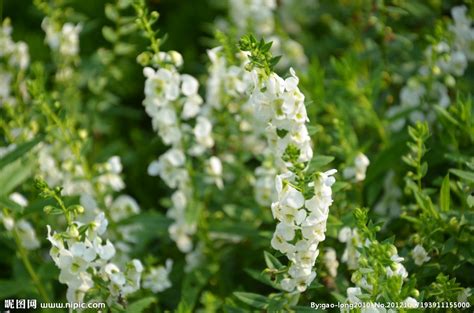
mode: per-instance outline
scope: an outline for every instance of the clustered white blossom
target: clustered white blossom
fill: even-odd
[[[332,192],[331,187],[335,180],[332,176],[336,170],[316,174],[316,178],[307,186],[313,188],[313,196],[307,200],[300,189],[296,187],[297,179],[292,171],[295,164],[285,160],[289,149],[296,149],[297,153],[295,162],[299,164],[307,162],[312,158],[313,154],[310,137],[305,124],[308,120],[304,103],[304,95],[299,91],[298,84],[299,80],[294,71],[290,69],[291,76],[285,79],[272,72],[267,78],[257,70],[253,71],[255,86],[248,101],[253,105],[256,116],[269,126],[265,129],[268,142],[268,149],[267,153],[275,159],[275,166],[280,170],[275,179],[276,199],[271,205],[273,216],[278,222],[271,243],[272,247],[286,255],[291,263],[288,271],[281,283],[281,287],[288,292],[296,290],[303,293],[316,276],[313,266],[319,253],[318,244],[325,239],[326,223],[329,211],[329,207],[332,203]]]
[[[15,105],[17,100],[12,95],[12,86],[18,72],[26,70],[29,64],[30,59],[27,44],[21,41],[15,42],[12,39],[12,29],[9,19],[4,19],[3,23],[0,26],[0,107],[6,104]]]
[[[165,290],[171,287],[171,283],[169,279],[169,275],[171,271],[173,262],[169,258],[166,262],[166,266],[162,266],[154,267],[150,268],[144,275],[143,280],[143,287],[151,290],[152,292],[157,293]]]
[[[109,239],[104,242],[102,237],[107,229],[108,221],[105,217],[104,213],[99,213],[92,222],[85,224],[74,220],[68,227],[66,231],[61,233],[53,232],[48,224],[48,235],[47,237],[51,244],[50,255],[60,271],[59,281],[68,286],[67,293],[67,298],[69,302],[83,302],[85,294],[94,286],[94,278],[99,279],[107,283],[107,287],[110,295],[107,301],[112,302],[120,297],[124,297],[136,291],[140,288],[140,280],[143,267],[139,260],[133,260],[125,265],[122,269],[110,260],[115,256],[116,251],[115,247]],[[80,234],[79,229],[84,226],[88,228],[82,237]]]
[[[175,50],[167,53],[159,52],[156,57],[159,64],[167,64],[156,70],[150,67],[145,67],[143,72],[146,78],[144,107],[147,113],[152,119],[153,130],[157,131],[163,142],[171,148],[148,166],[148,174],[152,176],[159,176],[171,189],[176,189],[171,198],[172,206],[166,215],[174,220],[169,228],[169,234],[182,252],[189,253],[193,248],[192,237],[196,230],[196,223],[187,219],[186,210],[193,196],[193,188],[189,171],[188,156],[201,157],[214,146],[214,139],[212,135],[212,123],[203,113],[202,107],[203,101],[198,92],[199,84],[196,78],[187,74],[180,74],[177,69],[182,63],[182,57]],[[223,184],[222,175],[222,164],[218,157],[212,155],[207,162],[206,167],[208,176],[211,182],[222,188]]]
[[[249,62],[247,54],[241,52],[236,55],[236,65],[230,63],[226,58],[221,47],[217,47],[208,51],[208,55],[211,62],[209,69],[209,77],[207,81],[206,96],[206,102],[203,108],[205,114],[211,118],[214,115],[224,112],[231,115],[233,120],[237,124],[239,131],[238,142],[234,143],[239,145],[241,149],[247,151],[255,156],[263,156],[267,146],[264,130],[266,125],[255,114],[255,107],[249,100],[248,90],[252,87],[252,74],[244,68]],[[276,198],[276,193],[274,185],[274,179],[277,173],[272,164],[267,164],[256,168],[255,173],[254,191],[257,202],[263,206],[269,206]],[[232,162],[232,159],[228,158],[227,162]]]
[[[326,250],[325,248],[324,258],[324,262],[327,269],[331,277],[336,277],[337,275],[337,271],[339,264],[337,257],[336,251],[332,248],[327,248]]]
[[[351,166],[345,169],[343,173],[345,179],[354,179],[355,182],[360,182],[366,179],[366,170],[370,163],[370,161],[365,154],[361,153],[358,153],[355,158],[354,161],[354,166]]]
[[[79,162],[70,149],[62,144],[58,143],[53,145],[43,144],[39,145],[38,160],[40,174],[50,186],[62,186],[64,195],[81,195],[83,201],[95,202],[96,192],[105,193],[112,191],[120,191],[124,189],[125,185],[121,176],[122,168],[121,160],[119,156],[112,156],[104,164],[96,164],[97,175],[91,179],[87,175],[86,170],[81,162]],[[99,213],[93,205],[85,203],[80,203],[85,207],[91,207],[91,210],[87,212],[93,215]]]
[[[348,269],[353,270],[358,269],[358,259],[361,253],[357,250],[361,245],[360,237],[358,234],[357,229],[352,229],[346,226],[339,231],[338,238],[341,243],[346,243],[346,247],[344,251],[342,256],[341,261],[347,264]]]
[[[474,61],[474,32],[473,21],[467,14],[467,6],[456,6],[451,9],[451,14],[454,22],[448,26],[450,38],[429,46],[424,52],[425,64],[418,69],[418,73],[409,79],[404,87],[400,90],[400,105],[390,108],[388,112],[388,116],[395,116],[405,111],[409,112],[408,117],[411,122],[415,122],[421,120],[434,121],[436,116],[434,110],[430,110],[428,105],[438,105],[444,108],[448,107],[451,101],[448,94],[448,88],[453,87],[456,83],[455,77],[459,77],[463,76],[469,62]],[[405,125],[405,119],[398,117],[390,126],[393,130],[398,131]]]
[[[79,35],[82,28],[81,24],[75,25],[71,23],[66,23],[62,25],[62,26],[46,17],[43,21],[41,25],[46,34],[46,38],[45,40],[51,50],[59,52],[62,56],[71,57],[78,55],[79,51]]]

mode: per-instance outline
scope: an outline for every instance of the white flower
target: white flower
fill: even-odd
[[[141,274],[143,271],[143,267],[142,263],[138,260],[134,259],[126,265],[125,275],[126,281],[126,282],[122,289],[122,293],[123,295],[127,295],[132,293],[136,291],[140,288],[140,284]]]
[[[190,75],[185,74],[181,75],[181,82],[182,80],[181,90],[184,95],[188,97],[193,95],[197,93],[198,92],[199,84],[197,80],[192,76]]]
[[[212,156],[208,161],[207,163],[206,170],[208,174],[213,180],[218,188],[221,189],[223,188],[222,171],[222,164],[219,158],[215,156]]]
[[[468,65],[468,61],[466,56],[463,52],[459,51],[456,51],[451,54],[450,59],[448,64],[448,68],[447,70],[457,76],[462,76],[464,73]]]
[[[28,47],[26,43],[22,42],[18,42],[15,46],[14,50],[11,56],[9,61],[11,65],[16,66],[20,67],[19,68],[24,70],[28,67],[30,58],[29,59]]]
[[[4,226],[7,231],[12,231],[15,225],[15,222],[13,218],[12,217],[3,215],[1,211],[0,213],[0,220],[2,220]]]
[[[333,248],[327,248],[325,251],[324,255],[324,259],[325,265],[329,272],[330,276],[335,277],[337,276],[337,269],[339,265],[339,262],[337,261],[336,252]]]
[[[152,108],[159,108],[168,105],[168,102],[175,100],[179,97],[180,87],[180,75],[174,70],[172,71],[165,68],[161,68],[155,72],[152,68],[146,67],[143,72],[147,78],[145,84],[145,96],[144,105],[146,106],[147,112],[153,117],[152,111],[148,111]]]
[[[39,247],[40,247],[40,243],[37,238],[35,232],[33,228],[29,222],[23,219],[21,219],[17,221],[16,226],[16,230],[19,237],[20,237],[21,243],[26,249],[31,250],[35,249]]]
[[[344,243],[349,241],[352,237],[352,231],[350,227],[346,226],[339,231],[338,237],[339,241]]]
[[[395,262],[392,266],[393,267],[386,267],[387,275],[387,276],[391,277],[396,275],[401,277],[404,279],[408,277],[408,273],[403,265],[400,263]]]
[[[178,149],[172,148],[162,155],[159,160],[151,163],[148,168],[148,173],[152,176],[160,175],[164,182],[171,188],[176,188],[179,184],[183,183],[187,180],[188,176],[186,171],[183,167],[186,159],[183,151]]]
[[[275,250],[279,250],[280,252],[285,253],[294,252],[295,247],[287,242],[294,239],[295,234],[295,230],[290,226],[284,223],[278,223],[276,229],[276,230],[271,241],[271,245]]]
[[[121,173],[123,168],[120,157],[118,156],[113,156],[109,158],[107,162],[107,169],[111,172],[115,174],[119,174]]]
[[[199,95],[196,94],[189,96],[185,101],[181,116],[184,120],[189,119],[196,117],[200,110],[200,106],[203,102],[202,98]]]
[[[282,289],[288,292],[293,292],[296,287],[296,282],[294,279],[288,278],[286,278],[281,281],[281,285]]]
[[[28,200],[22,195],[19,193],[15,192],[11,194],[10,193],[9,199],[13,201],[19,205],[23,207],[26,207],[28,204]]]
[[[267,206],[271,204],[276,199],[275,178],[276,174],[276,170],[270,167],[265,167],[261,166],[255,169],[255,173],[256,179],[254,188],[256,201],[263,206]]]
[[[471,295],[471,289],[469,288],[464,288],[458,293],[457,300],[459,302],[468,302],[468,299]]]
[[[204,148],[210,148],[214,146],[214,140],[212,137],[212,124],[206,117],[200,116],[197,118],[197,122],[196,125],[193,130],[197,143],[203,147]]]
[[[97,203],[93,196],[89,194],[82,194],[80,197],[80,204],[84,207],[85,211],[95,211],[97,208]]]
[[[56,25],[52,24],[50,20],[47,17],[43,19],[41,26],[44,31],[45,31],[46,35],[45,41],[46,41],[49,47],[53,50],[55,50],[59,48],[60,44],[60,40],[61,34],[59,29],[57,29]]]
[[[416,265],[420,266],[424,263],[429,261],[430,259],[425,249],[420,245],[416,245],[414,249],[412,251],[412,256],[414,260]]]
[[[92,223],[91,221],[91,229],[93,233],[97,233],[98,235],[102,235],[106,230],[108,225],[108,221],[106,218],[104,213],[102,212],[100,212],[96,217]]]
[[[362,153],[358,153],[355,158],[354,161],[354,167],[349,167],[345,169],[343,174],[346,179],[353,178],[357,182],[359,182],[365,180],[367,167],[370,163],[369,159]]]
[[[400,97],[402,105],[410,107],[418,107],[421,102],[421,98],[425,95],[426,91],[425,87],[420,83],[414,79],[410,79],[407,84],[407,85],[402,88],[400,93]]]
[[[173,50],[169,51],[168,50],[168,54],[172,63],[177,67],[181,67],[183,64],[183,59],[182,55],[178,52]]]
[[[338,237],[340,241],[346,243],[346,247],[341,258],[342,262],[346,263],[349,269],[353,270],[358,268],[358,259],[361,253],[356,249],[361,246],[359,235],[357,233],[356,229],[352,230],[348,227],[345,227],[341,229]]]
[[[171,224],[168,230],[171,238],[175,241],[177,245],[179,250],[185,253],[191,252],[193,245],[192,240],[190,236],[194,232],[192,228],[184,222],[176,222]]]
[[[12,76],[10,73],[6,73],[0,72],[0,99],[6,99],[10,97],[11,87],[10,88],[11,84]]]
[[[135,199],[127,195],[121,195],[116,198],[113,202],[110,207],[110,212],[109,210],[110,217],[115,223],[126,218],[130,216],[138,214],[140,211],[138,204]]]
[[[116,250],[114,246],[110,241],[111,240],[107,240],[105,245],[101,245],[101,240],[95,240],[94,242],[95,250],[101,259],[105,260],[109,260],[115,255],[116,251]]]
[[[404,307],[409,308],[418,308],[419,304],[417,300],[411,297],[407,297],[402,303],[404,304]]]
[[[361,301],[359,297],[363,294],[362,293],[361,288],[357,287],[351,287],[347,289],[347,296],[349,303],[355,304],[356,303],[360,303]]]
[[[144,275],[143,280],[143,287],[149,289],[154,293],[160,292],[171,287],[172,285],[169,279],[169,275],[171,271],[172,267],[172,260],[168,259],[166,262],[166,267],[162,266],[151,268],[149,272]]]
[[[59,50],[61,54],[69,56],[73,56],[79,54],[79,34],[82,28],[80,25],[74,25],[70,23],[65,23],[62,28],[61,40]]]

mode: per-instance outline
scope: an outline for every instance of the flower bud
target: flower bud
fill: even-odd
[[[85,140],[87,138],[88,134],[87,130],[85,129],[80,129],[78,133],[80,138],[83,140]]]
[[[445,77],[445,84],[449,87],[454,87],[456,85],[456,81],[454,77],[451,75],[449,75]]]
[[[183,64],[183,59],[182,55],[179,52],[172,50],[168,52],[170,59],[171,57],[171,62],[177,67],[181,67]]]
[[[147,66],[149,64],[152,57],[151,53],[149,52],[144,52],[137,56],[137,63],[138,63],[143,66]]]
[[[151,20],[152,22],[156,21],[159,17],[159,13],[156,11],[152,11],[150,15]]]
[[[69,235],[73,238],[75,238],[79,236],[79,231],[76,225],[74,224],[73,224],[69,227],[68,231]]]
[[[48,205],[43,208],[44,213],[49,214],[53,211],[54,207],[50,205]]]

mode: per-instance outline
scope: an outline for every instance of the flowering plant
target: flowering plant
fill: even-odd
[[[473,4],[453,2],[254,0],[203,1],[206,5],[193,6],[186,2],[130,0],[95,1],[36,0],[32,2],[0,2],[0,243],[0,304],[11,310],[13,299],[36,299],[42,303],[69,302],[89,305],[103,303],[107,312],[245,312],[249,311],[302,312],[313,309],[315,304],[330,304],[344,312],[401,312],[433,308],[453,311],[472,306],[474,252],[474,107],[472,102],[474,39]]]

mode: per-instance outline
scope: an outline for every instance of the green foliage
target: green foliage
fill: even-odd
[[[3,30],[13,27],[11,40],[28,44],[29,66],[21,68],[5,47],[4,32],[0,32],[0,245],[0,299],[37,298],[47,302],[66,302],[66,285],[57,281],[61,273],[48,255],[47,226],[69,228],[83,239],[91,226],[92,207],[104,212],[109,224],[105,239],[117,244],[117,264],[126,259],[140,259],[145,267],[143,274],[170,258],[174,263],[169,277],[172,287],[157,293],[143,288],[114,302],[106,309],[112,312],[251,312],[308,312],[310,303],[348,302],[348,288],[361,287],[361,302],[402,302],[410,297],[420,301],[473,301],[474,267],[474,110],[472,95],[474,68],[470,59],[454,64],[452,53],[462,51],[463,42],[456,41],[452,8],[464,2],[467,18],[472,18],[474,10],[470,1],[279,1],[267,12],[258,10],[244,16],[247,6],[231,11],[233,1],[210,0],[194,5],[173,0],[151,1],[139,0],[87,1],[0,1]],[[142,67],[188,73],[199,80],[196,96],[203,98],[198,106],[211,121],[214,145],[201,156],[186,155],[185,167],[193,189],[187,203],[186,222],[197,224],[192,239],[197,255],[183,254],[169,234],[175,219],[169,212],[173,192],[158,178],[147,175],[148,164],[157,159],[168,149],[152,126],[160,117],[174,125],[185,121],[181,114],[189,98],[169,96],[177,116],[158,113],[151,123],[143,106],[144,81]],[[270,246],[276,223],[270,205],[261,205],[253,196],[258,182],[255,169],[275,171],[282,167],[295,173],[293,187],[308,197],[317,194],[310,185],[328,168],[337,168],[324,240],[318,247],[320,253],[313,269],[318,275],[305,293],[285,293],[280,284],[292,264]],[[283,160],[294,164],[290,167],[272,163],[275,155],[253,153],[264,140],[267,125],[250,125],[249,95],[253,84],[246,71],[257,70],[260,81],[277,72],[285,80],[289,67],[296,69],[308,117],[308,130],[315,156],[307,163],[298,162],[298,147],[287,146]],[[41,26],[45,17],[59,34],[65,25],[80,27],[78,52],[68,55],[49,43]],[[115,215],[117,198],[124,193],[135,198],[140,212],[119,220]],[[209,183],[208,162],[210,155],[221,158],[223,189]],[[349,174],[361,152],[371,161],[359,181]],[[108,298],[108,282],[98,282],[85,299]],[[111,176],[109,158],[120,155],[123,174]],[[33,250],[25,246],[28,229],[24,222],[30,225],[39,244]],[[115,190],[103,182],[111,177],[124,181],[122,190]],[[193,138],[197,121],[189,118],[183,135]],[[208,50],[221,45],[209,69]],[[426,254],[421,266],[414,250],[420,245]],[[292,129],[278,129],[279,140],[292,133]],[[407,276],[390,274],[400,268],[397,263],[404,265]],[[226,72],[226,79],[210,80],[211,74]],[[352,238],[341,242],[341,232],[351,230]],[[276,110],[279,100],[259,103]],[[187,266],[194,255],[199,265],[190,271]],[[180,78],[175,91],[182,93],[184,79]],[[353,252],[355,267],[349,265],[348,254]],[[149,84],[148,94],[163,86]],[[182,52],[184,65],[168,57],[179,57]],[[85,195],[94,195],[94,203],[88,202]],[[132,232],[136,241],[125,240]],[[329,259],[333,248],[337,260]],[[337,263],[335,276],[329,269]],[[248,81],[239,81],[245,72]],[[215,83],[215,94],[208,93]]]
[[[265,42],[262,38],[259,42],[252,34],[249,34],[244,36],[240,39],[238,43],[240,50],[249,52],[250,54],[249,58],[250,62],[247,68],[250,72],[253,68],[258,68],[262,69],[265,74],[268,75],[271,73],[281,57],[279,56],[273,57],[270,51],[272,46],[272,42]]]

